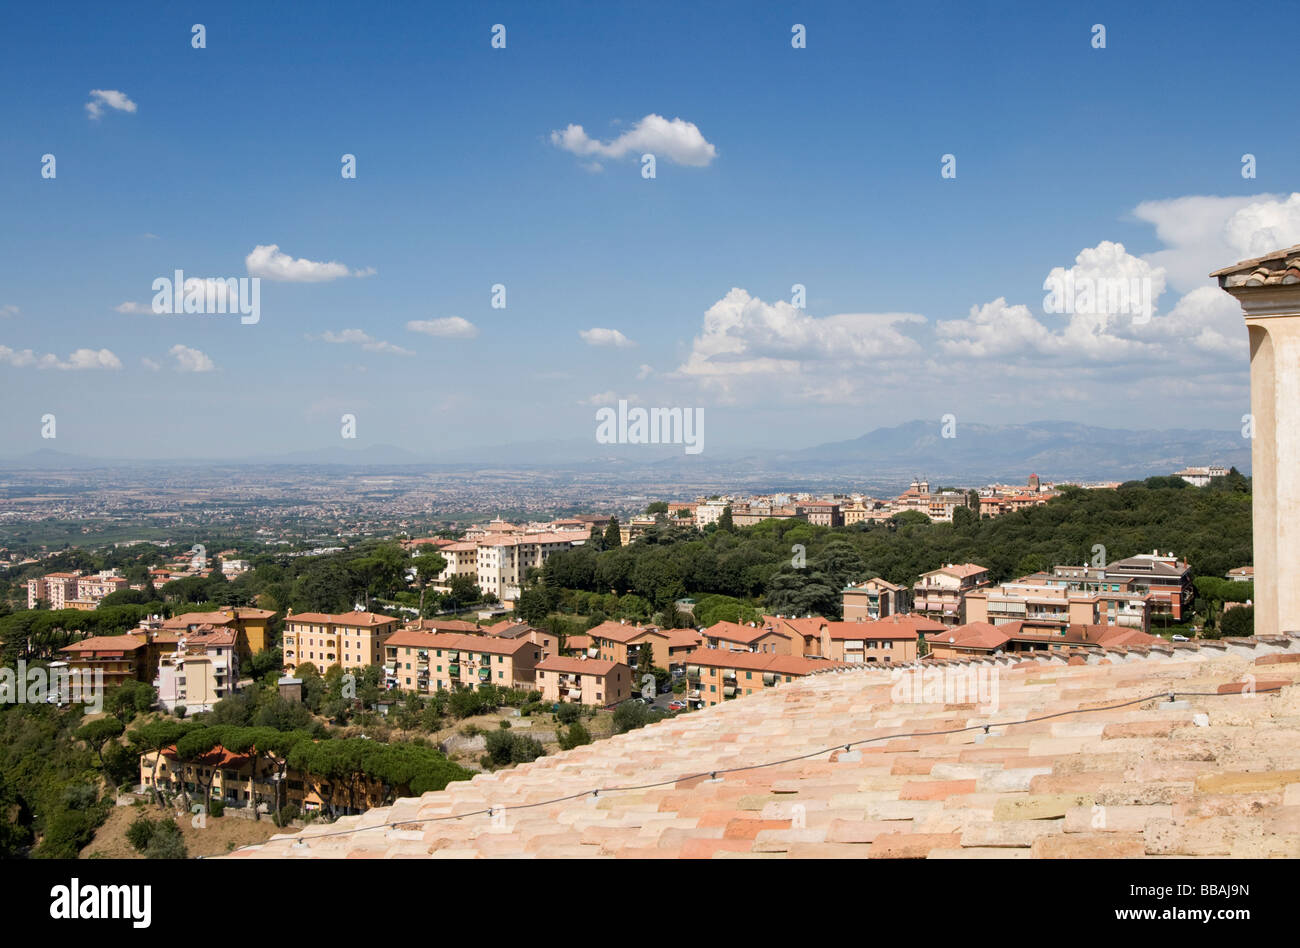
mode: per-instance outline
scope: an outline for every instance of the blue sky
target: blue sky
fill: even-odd
[[[304,5],[296,12],[240,3],[17,8],[8,13],[0,60],[6,103],[0,162],[0,370],[6,396],[0,431],[8,455],[49,447],[80,454],[150,457],[239,455],[340,446],[340,414],[356,413],[359,445],[386,443],[447,457],[483,444],[594,437],[596,407],[614,401],[705,408],[710,448],[817,444],[920,416],[984,422],[1068,419],[1115,427],[1237,427],[1249,404],[1245,333],[1233,303],[1203,277],[1217,265],[1300,240],[1299,133],[1276,103],[1294,58],[1285,30],[1225,28],[1220,12],[1193,4],[994,5],[982,13],[965,4],[608,4]],[[246,277],[253,248],[274,246],[293,260],[341,263],[350,275],[320,282],[262,279],[260,322],[118,310],[148,307],[157,276]],[[1043,312],[1044,278],[1054,269],[1149,279],[1160,292],[1150,322],[1079,320]],[[575,155],[552,136],[573,124],[609,154]],[[473,338],[426,335],[407,326],[457,318],[473,325]],[[656,138],[647,115],[675,122],[673,139]],[[57,441],[40,439],[42,414],[57,415]],[[656,151],[656,178],[642,178],[638,157]],[[788,306],[794,283],[807,286],[806,310]],[[807,49],[790,47],[793,23],[807,26]],[[356,180],[340,177],[342,154],[357,156]],[[956,155],[956,178],[940,177],[941,155]],[[190,47],[193,23],[205,24],[207,48]],[[490,307],[494,283],[506,285],[507,308]],[[506,49],[490,47],[494,23],[506,25]],[[57,178],[40,177],[45,153],[56,155]],[[1241,177],[1245,153],[1257,157],[1257,178]],[[1095,23],[1106,26],[1106,49],[1091,47]],[[113,93],[91,116],[92,89]]]

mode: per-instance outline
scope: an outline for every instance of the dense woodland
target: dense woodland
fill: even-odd
[[[613,546],[613,536],[552,556],[520,605],[521,614],[533,621],[552,612],[601,613],[609,617],[673,619],[673,604],[684,597],[696,598],[696,623],[741,618],[758,612],[838,616],[843,585],[876,576],[910,586],[922,573],[949,563],[972,562],[988,567],[995,583],[1059,565],[1093,563],[1102,548],[1107,562],[1156,549],[1186,557],[1196,576],[1220,578],[1232,567],[1250,564],[1252,556],[1249,481],[1235,473],[1204,488],[1192,487],[1177,477],[1126,483],[1116,490],[1065,489],[1059,498],[1025,511],[980,520],[972,510],[959,509],[953,524],[930,523],[921,513],[899,514],[886,523],[830,529],[812,526],[801,520],[769,520],[752,527],[734,528],[726,518],[703,533],[665,521],[629,547]]]

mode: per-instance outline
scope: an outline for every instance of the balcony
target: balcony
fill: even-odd
[[[460,665],[457,663],[448,664],[448,673],[453,677],[458,677],[460,673]]]
[[[491,677],[491,672],[490,668],[484,667],[478,670],[478,677],[480,681],[490,681]]]

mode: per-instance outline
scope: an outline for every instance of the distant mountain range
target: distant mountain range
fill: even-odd
[[[737,477],[742,481],[842,477],[894,482],[924,475],[936,487],[942,482],[1019,481],[1036,472],[1045,480],[1124,480],[1171,473],[1188,465],[1223,464],[1250,473],[1250,443],[1237,432],[1205,429],[1135,430],[1104,428],[1071,422],[1047,421],[1011,425],[957,424],[954,438],[944,438],[939,422],[918,420],[872,431],[857,438],[784,451],[753,450],[685,455],[680,447],[667,445],[599,445],[590,440],[542,441],[433,454],[387,445],[352,446],[246,457],[164,461],[92,458],[46,449],[0,461],[0,469],[74,469],[123,467],[252,466],[419,468],[434,470],[531,469],[611,474],[659,480]]]

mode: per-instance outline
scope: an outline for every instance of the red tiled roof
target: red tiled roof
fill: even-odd
[[[992,650],[1002,647],[1011,639],[1011,632],[985,622],[975,622],[926,636],[926,641],[932,645],[971,649]]]
[[[701,648],[691,652],[679,659],[687,665],[699,665],[714,668],[733,668],[743,670],[768,671],[795,676],[802,676],[828,670],[850,666],[828,660],[786,655],[775,655],[768,653]]]
[[[59,651],[68,652],[125,651],[132,651],[145,645],[144,640],[132,635],[119,635],[115,636],[92,636],[63,647]]]
[[[587,634],[596,639],[602,638],[626,644],[648,633],[658,631],[657,627],[626,624],[612,621],[606,621],[589,630]]]
[[[368,627],[398,621],[397,617],[358,611],[354,611],[337,615],[311,612],[286,615],[286,622],[300,622],[341,625],[352,627]]]
[[[703,633],[705,637],[743,644],[750,644],[768,635],[776,634],[789,639],[788,633],[782,629],[764,624],[757,624],[753,627],[728,621],[720,621],[705,629]]]
[[[451,649],[491,654],[513,654],[533,644],[524,638],[515,639],[486,636],[422,631],[414,629],[402,629],[395,632],[384,641],[385,647],[401,646],[406,647]]]
[[[627,668],[628,666],[610,661],[595,659],[584,659],[567,656],[550,656],[537,663],[535,667],[540,671],[552,671],[562,673],[572,673],[589,674],[597,676],[607,676],[617,668]]]

